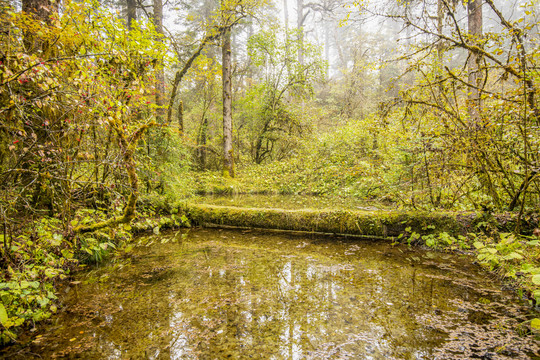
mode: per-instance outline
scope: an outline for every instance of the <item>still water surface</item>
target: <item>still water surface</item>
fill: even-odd
[[[196,229],[143,238],[141,242],[150,245],[138,247],[125,260],[79,274],[76,283],[63,288],[63,310],[45,328],[41,327],[35,341],[10,358],[157,359],[349,359],[536,359],[540,353],[538,345],[532,336],[520,336],[517,324],[536,316],[510,292],[504,291],[466,258],[457,256],[364,240],[249,231]]]

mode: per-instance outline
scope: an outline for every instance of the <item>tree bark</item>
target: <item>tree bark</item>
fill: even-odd
[[[133,22],[137,20],[136,9],[136,0],[127,0],[127,24],[128,30],[132,30],[133,26]]]
[[[481,74],[481,66],[482,56],[477,52],[470,50],[468,64],[468,81],[473,87],[469,88],[468,103],[468,110],[471,122],[478,124],[480,120],[481,108],[482,106],[480,89],[482,85],[483,78]],[[468,32],[472,42],[477,43],[481,38],[483,33],[483,29],[482,25],[483,21],[482,6],[482,0],[471,0],[467,3],[468,17]]]
[[[178,126],[180,135],[183,136],[184,130],[184,113],[183,102],[181,101],[179,101],[178,110]]]
[[[35,20],[42,21],[47,25],[51,25],[52,21],[51,17],[58,12],[60,1],[54,2],[50,0],[22,0],[22,11],[28,14],[31,14]],[[40,56],[44,58],[48,57],[49,53],[49,45],[47,41],[42,41],[34,32],[25,32],[24,37],[24,45],[27,53],[36,53],[39,49],[42,52]]]
[[[444,18],[445,14],[443,0],[438,0],[437,3],[437,32],[438,34],[442,34],[443,30]],[[437,47],[437,52],[439,60],[440,61],[442,61],[444,47],[444,43],[440,37],[436,40],[438,40]]]
[[[165,115],[164,103],[165,85],[164,72],[160,63],[160,67],[156,75],[156,93],[155,98],[157,107],[156,116],[158,122],[161,123],[164,121]],[[153,0],[153,9],[154,25],[157,33],[162,37],[164,33],[163,26],[163,4],[162,0]],[[159,40],[162,41],[161,37]]]
[[[298,34],[297,32],[298,40],[298,61],[300,65],[304,65],[303,43],[304,37],[304,33],[303,24],[305,19],[304,14],[304,5],[303,0],[297,0],[297,28]]]
[[[36,20],[44,21],[47,25],[51,24],[51,15],[58,13],[59,2],[53,2],[50,0],[22,0],[22,11],[28,14],[32,14]]]
[[[199,135],[197,138],[197,157],[200,169],[203,170],[206,168],[207,147],[208,127],[208,120],[205,116],[202,123],[199,131]]]
[[[231,62],[231,30],[227,29],[223,36],[222,49],[222,73],[223,95],[223,175],[227,177],[234,177],[234,169],[232,135],[232,75],[231,71],[232,67]]]

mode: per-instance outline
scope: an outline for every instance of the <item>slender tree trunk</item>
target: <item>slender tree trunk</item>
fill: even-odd
[[[22,12],[33,15],[34,19],[42,21],[47,25],[52,25],[51,17],[58,13],[60,1],[42,0],[22,0]],[[24,35],[24,45],[27,53],[34,53],[41,50],[41,54],[40,57],[44,58],[49,56],[49,42],[40,40],[38,36],[33,32],[26,32]]]
[[[471,51],[469,55],[468,68],[468,81],[473,87],[470,89],[468,99],[468,110],[471,121],[477,124],[480,120],[480,117],[482,104],[481,99],[481,94],[479,88],[481,88],[483,79],[480,71],[482,58],[481,55],[473,51]],[[482,4],[482,0],[471,0],[467,3],[468,17],[468,32],[471,38],[471,41],[478,42],[481,38],[483,33],[482,22],[483,24]]]
[[[325,22],[324,37],[324,49],[326,64],[326,76],[327,80],[329,78],[330,58],[330,30],[331,26],[330,22]]]
[[[339,62],[342,73],[345,71],[346,67],[346,61],[341,44],[340,38],[339,29],[338,27],[334,27],[334,41],[338,54]]]
[[[303,65],[304,63],[303,45],[304,35],[303,22],[304,24],[304,5],[303,0],[297,0],[297,27],[298,35],[297,33],[298,39],[298,60],[299,64]]]
[[[165,85],[164,72],[162,68],[162,64],[160,64],[160,68],[156,75],[156,96],[155,94],[156,104],[158,107],[156,115],[158,122],[163,122],[165,117],[164,100],[165,89]],[[163,4],[162,0],[153,0],[153,7],[154,25],[157,33],[162,36],[164,34],[163,25]],[[160,37],[160,41],[162,40]]]
[[[223,36],[222,49],[222,73],[223,95],[223,175],[227,177],[234,177],[233,143],[232,128],[232,81],[231,48],[231,30],[227,29]]]
[[[136,7],[137,0],[127,0],[127,25],[129,30],[132,30],[133,26],[133,22],[137,20]]]
[[[182,137],[184,133],[184,113],[183,102],[181,101],[179,101],[178,110],[178,123],[179,133]]]
[[[289,19],[288,6],[288,2],[287,0],[283,0],[284,14],[284,18],[285,30],[288,31],[289,29]]]
[[[163,34],[163,4],[162,0],[153,0],[153,20],[156,31],[160,34]]]
[[[172,111],[179,85],[181,81],[194,62],[197,58],[202,52],[208,43],[220,37],[222,33],[217,33],[219,34],[206,35],[197,49],[185,63],[181,70],[178,70],[172,83],[172,87],[170,95],[168,108],[167,113],[167,124],[170,124],[172,117]]]
[[[439,35],[442,34],[443,30],[444,16],[445,14],[443,0],[438,0],[437,5],[437,32]],[[439,60],[440,61],[442,60],[443,54],[444,45],[442,40],[439,37],[437,44],[437,52]]]
[[[204,170],[206,167],[207,139],[208,127],[208,119],[205,117],[202,122],[197,141],[197,156],[199,164],[200,170]]]
[[[437,19],[436,27],[438,36],[439,35],[436,39],[437,43],[437,51],[438,63],[435,68],[437,83],[438,81],[437,91],[436,89],[435,95],[437,103],[442,105],[444,101],[442,98],[442,94],[444,90],[442,79],[443,60],[444,52],[444,43],[440,36],[443,32],[444,26],[445,10],[443,0],[437,0]],[[436,111],[437,116],[441,115],[439,110]]]
[[[286,39],[285,45],[286,47],[286,53],[288,57],[289,51],[289,19],[288,6],[288,2],[287,0],[283,0],[284,14],[285,33]]]

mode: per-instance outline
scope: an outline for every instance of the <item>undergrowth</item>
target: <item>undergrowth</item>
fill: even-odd
[[[109,216],[101,210],[89,209],[79,210],[73,220],[67,224],[56,218],[44,216],[37,221],[30,221],[13,236],[0,235],[0,241],[3,245],[2,250],[4,260],[1,267],[0,298],[0,346],[16,341],[18,335],[23,329],[34,328],[38,322],[49,318],[58,311],[57,285],[62,281],[68,281],[73,272],[89,264],[96,264],[111,258],[114,254],[129,252],[133,247],[133,234],[140,231],[151,230],[157,233],[163,228],[189,226],[189,220],[183,215],[178,213],[178,205],[172,205],[166,202],[147,201],[144,207],[144,211],[133,224],[126,224],[89,233],[75,235],[72,230],[77,226],[103,220]],[[164,216],[165,210],[169,216]],[[164,215],[156,218],[158,214]]]

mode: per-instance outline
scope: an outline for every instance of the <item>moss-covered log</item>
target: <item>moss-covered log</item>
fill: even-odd
[[[462,234],[474,231],[478,223],[483,220],[482,216],[475,213],[454,213],[378,211],[324,210],[313,210],[309,209],[293,210],[254,208],[244,208],[199,204],[187,204],[185,210],[193,224],[209,224],[244,227],[343,234],[360,235],[375,237],[393,237],[405,232],[408,227],[410,232],[416,232],[420,234],[447,232],[453,234]]]

